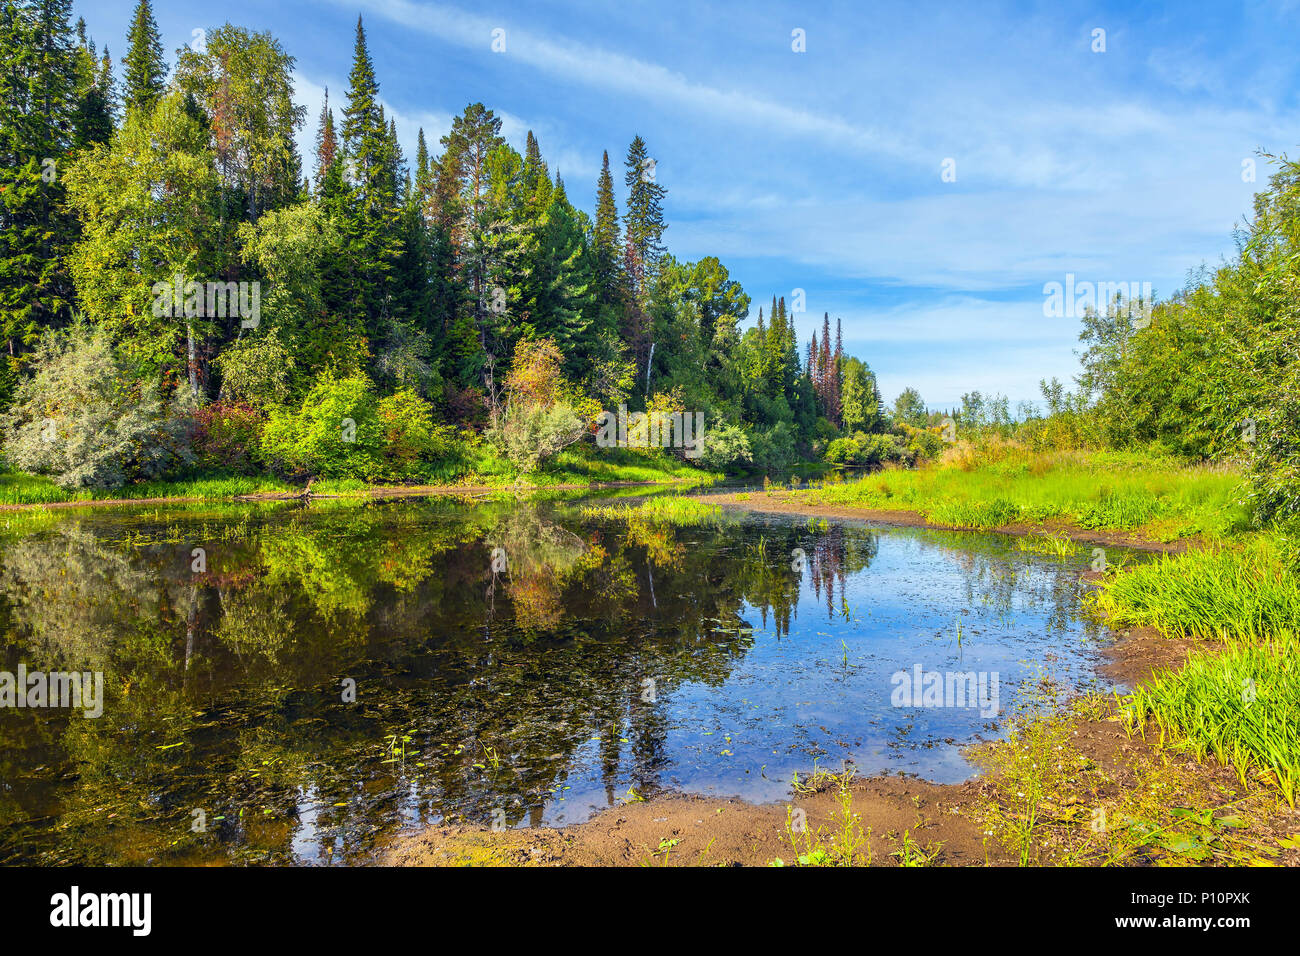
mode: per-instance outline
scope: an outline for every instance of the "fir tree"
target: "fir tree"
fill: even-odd
[[[624,221],[624,227],[630,268],[627,277],[632,295],[639,301],[643,300],[663,254],[662,236],[665,229],[662,202],[667,190],[656,181],[656,168],[654,160],[649,157],[645,142],[638,135],[630,145],[625,162],[625,183],[629,190]]]
[[[315,140],[316,164],[315,177],[316,189],[320,190],[338,151],[338,141],[334,123],[333,113],[329,105],[329,92],[326,86]]]

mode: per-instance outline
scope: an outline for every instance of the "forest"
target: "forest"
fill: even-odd
[[[532,132],[522,154],[503,139],[501,118],[481,102],[467,105],[436,144],[419,131],[415,156],[404,156],[359,16],[347,88],[312,117],[294,100],[294,57],[278,38],[227,23],[168,55],[148,0],[137,3],[120,61],[89,36],[67,0],[7,0],[0,15],[0,320],[6,352],[0,375],[6,499],[21,502],[169,480],[238,476],[404,483],[516,477],[603,459],[607,475],[705,471],[781,475],[801,465],[868,467],[936,460],[961,440],[1013,439],[1035,450],[1137,449],[1186,461],[1233,461],[1248,468],[1247,497],[1258,521],[1293,520],[1300,506],[1297,431],[1297,165],[1283,156],[1238,234],[1234,259],[1189,273],[1187,285],[1162,302],[1116,300],[1083,311],[1077,382],[1042,381],[1038,404],[967,392],[960,407],[937,411],[910,387],[886,404],[867,360],[844,353],[842,324],[827,313],[806,343],[797,340],[794,308],[778,293],[757,308],[717,256],[681,262],[666,247],[665,195],[650,145],[637,136],[613,165],[606,151],[597,183],[571,186],[550,169]],[[603,448],[596,440],[601,413],[621,408],[658,415],[703,414],[702,454],[655,447]],[[569,199],[594,185],[594,219]],[[314,138],[314,162],[297,147],[299,134]]]

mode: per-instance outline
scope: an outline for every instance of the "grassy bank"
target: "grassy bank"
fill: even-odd
[[[1012,446],[983,457],[957,457],[917,470],[889,469],[841,482],[829,482],[785,493],[808,504],[913,511],[936,523],[983,530],[1015,522],[1041,522],[1060,519],[1084,529],[1132,531],[1161,542],[1194,535],[1216,538],[1237,534],[1248,527],[1247,514],[1239,499],[1240,473],[1227,467],[1190,467],[1175,460],[1134,453],[1034,453]]]
[[[1233,767],[1244,784],[1249,775],[1267,781],[1294,807],[1300,780],[1300,584],[1276,538],[1262,533],[1244,540],[1169,557],[1110,574],[1087,600],[1096,612],[1114,626],[1149,626],[1166,635],[1210,640],[1222,645],[1193,653],[1181,667],[1161,670],[1129,697],[1124,714],[1130,728],[1140,732],[1153,725],[1161,742],[1202,759],[1209,755]]]
[[[720,480],[723,475],[693,467],[667,455],[647,455],[621,449],[604,449],[598,454],[586,448],[563,451],[537,470],[523,475],[494,457],[466,463],[456,467],[432,469],[413,483],[421,486],[472,485],[511,487],[520,484],[538,487],[573,484],[628,482],[669,482],[707,486]],[[0,473],[0,505],[36,505],[85,501],[154,499],[161,498],[220,500],[255,494],[294,493],[303,489],[303,483],[291,483],[272,476],[200,476],[181,480],[140,482],[116,488],[68,490],[59,486],[49,477],[10,471]],[[314,494],[365,494],[375,489],[401,486],[373,484],[354,478],[321,479],[312,485]]]

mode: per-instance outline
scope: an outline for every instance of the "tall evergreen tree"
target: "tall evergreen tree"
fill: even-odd
[[[150,0],[138,0],[128,38],[129,49],[124,61],[125,69],[125,95],[124,100],[126,109],[148,109],[153,107],[165,89],[167,70],[160,34],[154,17]]]
[[[361,17],[357,19],[354,54],[342,124],[342,156],[348,180],[348,195],[341,207],[342,219],[340,226],[346,248],[348,284],[341,292],[341,307],[351,308],[364,316],[368,335],[381,336],[396,304],[393,271],[402,252],[398,187],[399,156],[379,99],[379,89]]]
[[[645,141],[637,135],[629,147],[625,163],[625,184],[629,189],[624,224],[630,270],[628,275],[632,296],[642,301],[664,251],[662,236],[665,229],[662,202],[667,190],[658,183],[655,161],[649,156]]]
[[[5,3],[0,9],[0,135],[0,335],[7,361],[0,366],[0,403],[7,404],[16,383],[17,362],[44,330],[66,323],[71,314],[73,291],[66,259],[76,235],[75,222],[66,207],[63,176],[78,136],[77,123],[80,112],[78,49],[73,38],[69,0],[36,0],[28,3]]]
[[[593,242],[595,269],[594,280],[596,294],[601,305],[614,306],[619,304],[622,297],[620,266],[621,254],[621,233],[618,212],[610,169],[608,152],[604,151],[602,161],[602,168],[598,182],[595,221],[592,238]]]

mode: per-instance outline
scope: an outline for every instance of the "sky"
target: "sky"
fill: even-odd
[[[226,0],[218,6],[193,0],[154,0],[155,13],[168,53],[226,21],[275,35],[296,59],[296,95],[309,114],[299,139],[308,163],[324,89],[338,110],[346,92],[358,14],[363,18],[381,92],[409,158],[420,126],[434,145],[466,103],[481,101],[503,118],[503,135],[520,150],[530,128],[575,204],[592,213],[602,150],[608,150],[622,198],[622,160],[635,134],[646,139],[665,198],[667,248],[681,261],[716,255],[752,297],[751,322],[774,295],[806,304],[795,323],[804,345],[827,313],[842,321],[845,350],[869,362],[887,402],[911,385],[932,409],[947,408],[972,389],[1035,401],[1040,379],[1076,375],[1077,317],[1045,315],[1045,284],[1068,281],[1149,283],[1158,299],[1174,294],[1202,265],[1214,266],[1234,253],[1234,236],[1271,171],[1264,153],[1294,152],[1300,133],[1300,0],[1265,3],[789,3],[656,0],[438,3],[427,0]],[[135,0],[79,0],[74,7],[98,45],[120,59]]]

